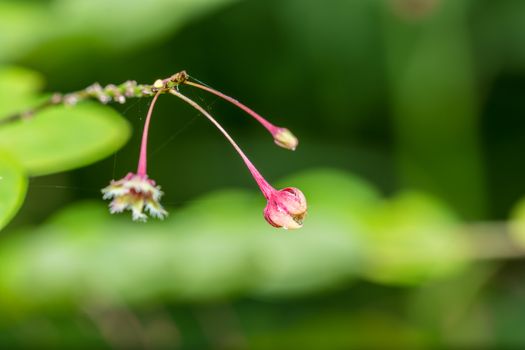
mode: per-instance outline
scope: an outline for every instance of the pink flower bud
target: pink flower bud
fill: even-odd
[[[298,139],[293,135],[291,131],[285,128],[277,128],[275,132],[273,132],[274,141],[278,146],[291,150],[295,150],[298,145]]]
[[[297,229],[302,227],[307,211],[307,204],[305,196],[299,189],[290,187],[278,191],[276,190],[269,196],[267,205],[264,211],[264,216],[268,223],[275,227],[281,227],[285,229]]]

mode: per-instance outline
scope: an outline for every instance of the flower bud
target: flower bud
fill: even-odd
[[[157,89],[162,89],[164,87],[164,83],[162,79],[158,79],[154,82],[153,87]]]
[[[273,134],[274,140],[277,145],[284,148],[291,150],[295,150],[298,145],[298,139],[293,135],[291,131],[285,128],[278,128]]]
[[[299,189],[290,187],[278,191],[274,191],[268,200],[268,203],[264,211],[264,216],[268,223],[275,227],[281,227],[285,229],[297,229],[302,227],[307,211],[307,204],[305,196]]]

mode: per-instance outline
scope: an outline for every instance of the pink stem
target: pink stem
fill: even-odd
[[[227,139],[232,145],[241,157],[245,163],[261,190],[264,196],[269,199],[274,190],[272,186],[268,183],[236,143],[227,132],[210,114],[194,101],[184,95],[173,89],[168,91],[189,104],[201,113],[215,125]]]
[[[233,104],[243,110],[257,120],[273,135],[280,129],[269,122],[264,118],[248,107],[241,103],[237,100],[218,91],[212,88],[193,82],[189,81],[185,81],[184,83],[198,88],[207,91],[220,97]]]
[[[160,89],[154,96],[149,107],[149,108],[145,122],[143,132],[140,151],[140,155],[138,164],[137,175],[142,176],[146,176],[147,172],[147,147],[149,128],[151,118],[154,107],[160,93]]]

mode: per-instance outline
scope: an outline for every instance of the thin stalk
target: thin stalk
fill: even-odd
[[[269,199],[273,191],[273,187],[268,183],[248,158],[237,144],[223,127],[203,108],[191,99],[180,93],[174,89],[172,89],[168,92],[181,99],[190,105],[201,113],[216,126],[219,130],[226,138],[231,144],[241,157],[266,198]]]
[[[262,124],[272,135],[277,132],[279,128],[269,122],[264,118],[254,111],[237,100],[218,91],[210,87],[201,84],[185,80],[184,84],[196,87],[209,92],[233,104],[244,111],[250,115]]]
[[[154,96],[149,107],[149,108],[145,122],[143,132],[140,151],[140,154],[137,171],[137,175],[141,176],[145,176],[147,173],[147,147],[149,128],[151,118],[153,109],[160,94],[162,90],[159,90]]]

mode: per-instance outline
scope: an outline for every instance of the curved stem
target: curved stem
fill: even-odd
[[[278,131],[278,127],[277,127],[269,122],[264,118],[248,107],[241,103],[237,100],[218,91],[210,87],[193,82],[189,81],[185,81],[184,84],[196,87],[203,90],[207,91],[233,104],[244,111],[250,115],[262,124],[272,135]]]
[[[259,186],[264,196],[268,199],[271,195],[274,190],[272,186],[267,182],[253,164],[248,158],[237,144],[223,127],[203,108],[194,101],[184,95],[173,89],[168,92],[181,99],[190,105],[201,113],[215,125],[219,130],[227,139],[232,145],[241,157],[245,163],[252,175],[255,180]]]
[[[149,128],[151,118],[154,106],[162,90],[159,90],[154,96],[151,102],[147,115],[144,126],[141,144],[139,162],[138,161],[137,175],[141,176],[145,176],[147,173],[147,147]]]

